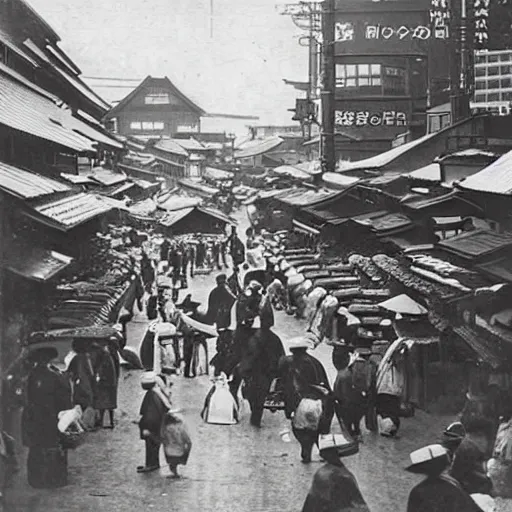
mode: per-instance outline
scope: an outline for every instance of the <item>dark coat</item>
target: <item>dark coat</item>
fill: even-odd
[[[481,510],[469,495],[460,485],[456,480],[450,477],[443,475],[443,476],[427,478],[413,488],[410,493],[407,506],[407,512],[481,512]]]
[[[22,419],[22,440],[25,447],[49,448],[58,446],[59,440],[59,432],[57,428],[58,420],[58,412],[71,409],[71,391],[68,379],[63,375],[51,369],[46,365],[39,364],[30,371],[27,383],[27,402],[23,410]]]
[[[369,509],[360,491],[356,480],[354,476],[343,464],[337,465],[327,463],[315,473],[312,485],[305,501],[302,512],[369,512]]]
[[[73,391],[72,400],[74,405],[79,405],[84,409],[93,405],[94,399],[94,363],[91,354],[84,352],[80,352],[74,356],[67,370],[73,384]]]
[[[167,261],[170,247],[170,243],[166,240],[164,240],[160,247],[160,260],[163,261]]]
[[[146,393],[142,402],[140,410],[140,416],[139,427],[142,439],[142,431],[147,430],[159,438],[164,417],[167,412],[167,408],[163,401],[153,389],[149,389]]]
[[[319,385],[331,390],[328,378],[325,370],[322,364],[315,358],[307,353],[299,355],[283,357],[280,362],[280,372],[283,381],[285,408],[285,413],[288,418],[296,410],[299,403],[303,398],[317,399],[322,398],[318,391],[311,387],[313,385]]]
[[[117,408],[117,374],[114,360],[107,349],[99,351],[96,361],[95,368],[94,404],[94,408],[100,410],[112,410]]]
[[[229,328],[231,321],[231,311],[236,299],[229,289],[224,285],[219,285],[213,289],[210,293],[208,301],[208,307],[207,318],[209,322],[216,324],[217,329]]]
[[[491,457],[469,437],[465,437],[455,452],[455,454],[450,472],[450,475],[457,480],[466,491],[471,494],[476,493],[489,494],[492,489],[492,482],[486,473],[485,466],[485,462]]]

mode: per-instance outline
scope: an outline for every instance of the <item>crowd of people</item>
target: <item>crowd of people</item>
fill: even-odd
[[[266,268],[240,282],[240,268],[246,261],[245,247],[233,227],[230,236],[207,245],[201,238],[177,241],[162,240],[157,259],[142,251],[141,275],[148,297],[146,308],[147,318],[177,325],[183,334],[183,358],[179,346],[173,345],[176,368],[185,360],[185,377],[193,377],[191,348],[197,331],[179,323],[178,309],[193,316],[197,322],[216,327],[218,351],[209,363],[215,368],[216,386],[207,396],[203,417],[207,421],[216,390],[226,399],[226,390],[231,391],[226,425],[238,421],[239,390],[250,403],[252,426],[260,427],[267,400],[272,394],[275,408],[282,408],[300,447],[300,458],[305,465],[311,462],[315,444],[325,464],[316,472],[302,512],[370,510],[354,476],[344,465],[342,459],[357,452],[362,436],[361,424],[364,418],[367,430],[396,438],[402,414],[400,398],[400,350],[393,351],[393,360],[386,356],[376,357],[371,351],[349,345],[333,345],[332,360],[337,373],[332,387],[323,364],[308,351],[315,346],[306,335],[287,344],[292,355],[286,355],[282,342],[272,330],[274,323],[273,305],[278,287],[286,304],[285,280],[272,255],[266,255]],[[34,349],[28,360],[30,366],[22,424],[23,443],[29,448],[27,465],[29,485],[37,488],[63,486],[67,481],[66,443],[58,424],[60,414],[77,406],[82,410],[81,423],[86,429],[113,428],[120,368],[120,339],[111,338],[92,342],[75,340],[64,373],[51,365],[57,354],[53,348]],[[503,407],[493,416],[470,405],[463,410],[460,422],[452,423],[432,444],[412,452],[407,471],[426,477],[410,491],[407,512],[445,512],[491,510],[493,496],[512,496],[512,409]],[[162,445],[172,476],[178,476],[178,465],[187,463],[192,444],[184,419],[172,408],[169,376],[147,367],[140,383],[145,392],[140,411],[140,437],[145,443],[145,461],[136,471],[146,474],[159,468],[159,452]],[[179,304],[179,291],[187,287],[188,277],[208,262],[220,269],[228,267],[228,252],[233,270],[231,275],[218,274],[204,313],[198,314],[198,306],[189,295]],[[170,293],[159,293],[158,279],[162,274],[171,281]],[[248,232],[248,251],[257,245],[253,233]],[[334,419],[339,426],[333,429]]]

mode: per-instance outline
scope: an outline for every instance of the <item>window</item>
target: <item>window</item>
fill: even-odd
[[[165,125],[163,121],[135,121],[130,123],[130,129],[140,131],[140,130],[147,131],[153,131],[164,130]]]
[[[492,79],[494,80],[489,80],[488,83],[487,89],[498,89],[500,81],[497,79]]]
[[[495,76],[500,74],[500,70],[499,66],[492,66],[488,68],[488,75],[491,76]]]
[[[502,65],[501,68],[501,74],[504,75],[511,74],[511,66],[509,65]]]
[[[486,85],[485,81],[476,81],[475,83],[475,87],[477,90],[481,90],[486,89]]]
[[[170,102],[170,98],[168,93],[164,92],[151,92],[145,96],[144,100],[145,104],[150,105],[156,105],[169,104]]]
[[[486,68],[484,67],[477,67],[475,70],[475,76],[480,77],[485,77],[486,75]]]
[[[492,93],[488,94],[488,101],[490,102],[495,101],[499,101],[500,98],[498,97],[500,96],[499,93]]]
[[[503,88],[507,88],[511,87],[512,80],[510,79],[512,78],[502,78],[501,81],[501,87]]]
[[[177,126],[177,132],[179,133],[198,132],[199,130],[198,125],[196,124],[182,124]]]
[[[337,87],[347,88],[352,87],[381,87],[381,64],[336,64],[336,83]]]
[[[383,88],[384,94],[397,95],[403,95],[407,93],[406,77],[406,73],[405,69],[396,67],[384,67]]]

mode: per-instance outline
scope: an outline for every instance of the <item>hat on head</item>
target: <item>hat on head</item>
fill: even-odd
[[[465,428],[461,422],[453,422],[445,429],[443,433],[445,437],[452,438],[462,438],[466,435],[466,431]]]
[[[146,385],[155,384],[156,382],[156,373],[153,371],[147,371],[142,374],[141,379],[141,383],[143,386]]]
[[[441,473],[450,464],[450,460],[448,450],[440,444],[432,444],[412,452],[410,455],[411,464],[405,469],[410,472],[422,474]]]
[[[291,340],[289,344],[289,349],[290,351],[299,350],[305,350],[312,349],[313,345],[307,338],[303,337],[299,337]]]
[[[223,273],[220,274],[216,276],[216,280],[217,284],[219,284],[226,283],[227,279],[227,275]]]
[[[324,434],[326,435],[319,435],[318,446],[321,456],[323,452],[330,450],[335,450],[339,456],[346,456],[356,454],[359,450],[357,442],[343,434]]]
[[[372,351],[370,348],[366,347],[356,347],[355,350],[356,353],[361,356],[368,356],[372,355]]]

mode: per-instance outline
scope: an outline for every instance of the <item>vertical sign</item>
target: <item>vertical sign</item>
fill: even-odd
[[[450,13],[448,5],[448,0],[431,0],[430,21],[434,38],[439,39],[448,39],[449,35],[449,27]]]
[[[486,49],[487,47],[489,37],[488,28],[490,4],[490,0],[474,0],[474,35],[475,49]]]

